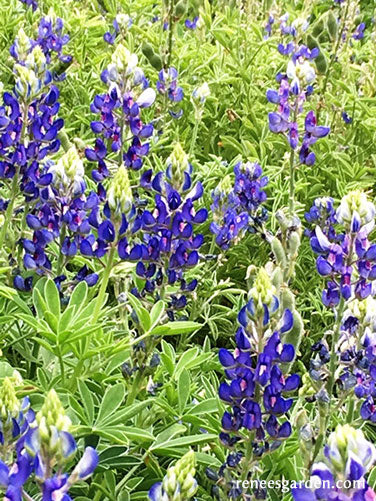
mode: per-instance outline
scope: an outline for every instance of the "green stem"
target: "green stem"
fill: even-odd
[[[335,380],[335,372],[338,365],[338,358],[336,354],[336,345],[337,345],[340,333],[341,322],[345,306],[345,299],[341,296],[340,302],[338,307],[336,323],[332,338],[332,342],[331,351],[329,371],[330,372],[327,389],[328,394],[331,399],[333,391]]]
[[[0,234],[0,249],[3,249],[4,243],[10,222],[13,216],[13,211],[16,199],[18,194],[19,182],[19,168],[17,168],[16,172],[13,178],[12,183],[10,198],[5,215],[4,222]]]
[[[166,68],[169,68],[170,66],[172,55],[173,33],[174,26],[173,21],[173,16],[175,4],[175,0],[170,0],[169,8],[168,21],[169,27],[168,25],[169,30],[168,43],[168,49],[166,61]]]
[[[130,391],[127,397],[126,404],[126,406],[129,406],[133,404],[137,394],[138,394],[144,377],[143,373],[139,370],[136,375],[134,380]]]
[[[198,119],[196,119],[192,135],[189,152],[189,158],[192,158],[194,151],[197,139],[199,126],[200,124],[200,120]]]
[[[347,423],[351,425],[353,421],[354,415],[354,407],[355,403],[354,398],[353,398],[350,396],[349,400],[347,418]]]
[[[61,348],[59,346],[58,352],[58,356],[60,368],[61,376],[61,380],[63,387],[65,384],[65,372],[64,361],[63,356],[61,352]]]
[[[57,265],[57,276],[60,276],[62,271],[64,258],[64,254],[62,252],[62,248],[63,244],[66,234],[66,226],[67,225],[63,224],[60,234],[59,251],[59,255]]]
[[[106,267],[103,273],[102,281],[97,299],[92,319],[93,324],[97,322],[103,302],[107,287],[109,280],[110,274],[113,266],[114,256],[117,247],[113,246],[109,253],[107,262]]]
[[[336,345],[337,345],[340,333],[341,322],[345,306],[345,302],[342,296],[337,311],[337,315],[335,327],[332,338],[331,355],[330,357],[329,378],[327,386],[327,391],[329,399],[329,408],[325,415],[319,414],[320,428],[313,455],[311,462],[312,465],[320,451],[326,434],[332,402],[332,396],[335,380],[335,372],[338,365],[338,358],[336,354]]]
[[[326,91],[329,80],[331,70],[334,63],[337,57],[338,52],[343,35],[345,27],[350,4],[350,0],[347,0],[345,11],[342,24],[341,29],[338,33],[338,37],[336,43],[334,51],[331,56],[325,75],[323,87],[321,94],[322,99],[326,98],[325,97]],[[317,121],[318,121],[321,109],[320,107],[317,112]]]
[[[14,177],[13,177],[11,190],[10,199],[5,215],[4,223],[0,233],[0,249],[3,249],[4,243],[10,222],[13,216],[13,211],[16,199],[18,195],[19,190],[20,174],[20,167],[17,167]],[[28,108],[29,106],[28,101],[24,102],[22,127],[20,135],[20,143],[24,145],[24,141],[27,124],[28,116]],[[13,251],[13,249],[10,250]]]
[[[295,211],[295,149],[291,147],[289,166],[289,175],[290,173],[289,180],[289,212],[291,219],[294,215]],[[295,123],[297,119],[298,111],[298,107],[299,105],[298,100],[296,100],[294,110],[293,122]]]
[[[246,450],[243,462],[244,461],[241,473],[241,477],[240,477],[242,481],[246,480],[248,475],[253,454],[253,444],[255,432],[254,431],[250,433],[249,432],[247,447],[246,445]]]

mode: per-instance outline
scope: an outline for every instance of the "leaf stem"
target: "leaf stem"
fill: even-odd
[[[93,315],[92,320],[93,324],[97,322],[103,302],[109,280],[110,275],[113,265],[114,257],[116,249],[114,245],[110,250],[108,257],[107,263],[105,269],[103,273],[102,281],[98,295]]]

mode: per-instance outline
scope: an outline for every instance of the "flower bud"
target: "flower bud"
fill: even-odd
[[[207,83],[205,81],[201,86],[195,89],[192,94],[193,99],[198,101],[203,104],[210,95],[210,89]]]
[[[132,21],[129,15],[123,13],[119,13],[116,17],[116,22],[119,28],[122,29],[128,28],[131,26],[132,22]]]
[[[37,76],[33,70],[22,65],[16,64],[14,68],[17,75],[16,82],[16,88],[17,94],[25,98],[32,98],[36,96],[39,92],[41,90],[42,84],[41,80]]]
[[[34,71],[38,75],[43,74],[46,69],[46,58],[40,46],[36,46],[28,55],[25,61],[25,66],[30,69]]]
[[[190,168],[188,160],[188,155],[184,151],[180,143],[176,143],[170,156],[168,157],[167,162],[168,175],[172,182],[172,184],[175,188],[179,188],[183,184],[184,180],[184,173],[189,172]]]
[[[328,444],[326,450],[326,455],[329,460],[337,471],[341,473],[345,471],[348,461],[356,460],[357,463],[362,466],[366,473],[376,459],[376,450],[373,444],[367,441],[362,431],[358,429],[354,429],[350,425],[346,424],[344,425],[338,425],[335,431],[331,433],[328,439]]]
[[[137,66],[138,58],[136,54],[132,54],[123,44],[119,44],[116,48],[111,58],[112,64],[118,73],[123,73],[126,75],[130,75]],[[110,72],[110,66],[109,69]]]
[[[290,235],[288,239],[288,248],[290,256],[294,257],[295,255],[295,258],[297,254],[300,246],[301,241],[299,233],[297,231],[293,231]]]
[[[194,478],[195,472],[195,457],[194,452],[191,450],[183,456],[176,464],[168,469],[166,475],[163,480],[162,485],[163,491],[167,494],[170,501],[184,501],[193,497],[197,489],[197,483]]]
[[[23,61],[26,59],[28,53],[32,46],[31,41],[22,28],[20,28],[16,37],[13,48],[14,52],[17,57],[18,60]]]
[[[253,286],[249,294],[254,301],[256,308],[263,312],[264,305],[270,307],[275,300],[276,287],[272,283],[271,279],[269,275],[263,266],[259,271]]]
[[[340,205],[337,210],[336,215],[338,222],[349,228],[354,233],[359,231],[361,227],[373,221],[375,214],[375,205],[367,199],[367,195],[359,190],[355,190],[350,192],[342,198]]]
[[[123,214],[127,214],[131,209],[133,205],[133,199],[132,192],[129,179],[128,172],[124,165],[121,165],[114,176],[107,191],[108,202],[110,207],[115,213],[115,215],[120,216]]]
[[[3,381],[2,385],[0,389],[0,409],[1,419],[7,421],[9,416],[15,418],[18,414],[20,410],[20,403],[17,397],[13,383],[9,377],[5,377]]]
[[[64,408],[55,390],[51,389],[47,395],[44,403],[40,411],[37,413],[36,418],[38,424],[40,428],[43,428],[43,434],[50,437],[52,433],[52,428],[54,428],[58,431],[66,431],[68,432],[71,426],[71,421],[68,416],[66,416]]]
[[[74,190],[74,193],[81,193],[84,186],[84,175],[85,173],[83,163],[75,146],[73,144],[63,156],[58,160],[57,164],[50,167],[49,172],[53,174],[53,181],[56,186],[62,186],[62,188],[66,189],[73,186]]]
[[[316,392],[315,387],[314,389],[313,383],[309,375],[310,374],[305,373],[302,377],[302,384],[300,388],[298,393],[300,397],[306,397],[313,396]]]
[[[288,78],[292,80],[291,86],[295,83],[300,87],[301,83],[302,85],[311,84],[315,80],[316,76],[315,70],[313,66],[306,60],[302,61],[298,59],[295,63],[291,60],[288,64],[286,73],[287,73]]]

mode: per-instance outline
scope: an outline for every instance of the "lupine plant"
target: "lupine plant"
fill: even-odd
[[[375,6],[366,0],[283,1],[225,0],[88,1],[0,0],[1,61],[0,74],[0,498],[6,501],[173,501],[254,500],[287,501],[376,501],[376,346],[375,133],[376,129]]]

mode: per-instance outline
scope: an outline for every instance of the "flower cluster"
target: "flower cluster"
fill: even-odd
[[[314,464],[311,471],[311,480],[312,488],[301,486],[291,490],[295,501],[313,501],[327,499],[335,501],[371,501],[376,499],[376,494],[371,487],[367,485],[365,475],[370,469],[376,459],[376,450],[372,443],[366,440],[361,430],[356,430],[349,425],[338,425],[335,431],[330,434],[327,444],[324,449],[325,461]]]
[[[200,17],[199,16],[195,16],[192,20],[188,18],[185,21],[185,26],[187,29],[194,30],[196,29],[200,21]]]
[[[131,248],[128,242],[128,236],[137,231],[140,227],[140,218],[136,218],[131,188],[127,170],[124,165],[121,165],[111,180],[109,185],[107,191],[101,186],[99,190],[99,196],[92,194],[93,204],[90,204],[90,212],[88,216],[88,229],[87,233],[80,243],[80,251],[84,256],[93,257],[100,259],[109,252],[114,252],[116,248],[120,258],[135,261],[141,258],[142,253],[142,249],[140,245],[136,245]]]
[[[179,283],[181,292],[191,292],[196,288],[197,279],[187,283],[184,277],[184,271],[197,265],[200,257],[198,252],[203,243],[203,235],[194,233],[194,226],[203,223],[207,218],[208,213],[205,207],[196,211],[195,202],[203,196],[203,188],[200,182],[192,186],[191,174],[192,169],[187,156],[178,142],[167,161],[168,166],[166,172],[160,172],[153,177],[152,171],[148,170],[142,175],[140,184],[144,189],[154,192],[154,208],[150,210],[144,210],[141,219],[141,228],[143,235],[141,259],[136,268],[137,274],[146,280],[144,288],[141,294],[152,293],[158,288]],[[179,296],[172,296],[171,306],[178,309],[184,307],[186,303],[186,298],[184,294]]]
[[[113,22],[114,33],[112,33],[109,31],[104,34],[103,38],[108,44],[113,45],[115,42],[117,35],[124,32],[132,26],[133,22],[131,18],[128,15],[120,13],[116,17]]]
[[[370,242],[368,237],[374,226],[375,207],[367,198],[365,194],[354,190],[343,198],[335,214],[330,203],[327,215],[315,229],[310,241],[313,251],[318,254],[316,264],[319,274],[328,278],[327,286],[323,293],[322,298],[325,305],[332,307],[339,304],[341,297],[345,300],[355,297],[363,299],[372,294],[372,282],[376,276],[376,246]],[[342,225],[342,231],[337,232],[335,226]],[[310,213],[316,210],[311,208]],[[312,219],[309,214],[308,219]]]
[[[28,38],[21,28],[14,43],[10,49],[10,53],[17,63],[22,65],[29,66],[25,62],[27,54],[37,47],[41,49],[45,57],[47,65],[49,65],[57,60],[66,65],[72,61],[72,55],[63,54],[64,46],[69,42],[70,38],[68,34],[64,33],[64,24],[62,19],[57,16],[51,8],[48,15],[42,18],[38,27],[38,37],[34,40]],[[52,75],[55,80],[63,80],[65,77],[65,73],[59,74],[53,71]]]
[[[2,205],[4,209],[6,203],[6,216],[0,235],[0,241],[3,245],[18,196],[22,193],[27,204],[32,204],[45,193],[52,180],[52,175],[47,173],[46,157],[55,153],[59,150],[61,144],[57,134],[63,126],[63,120],[56,117],[60,106],[58,100],[59,92],[56,86],[51,84],[52,74],[49,68],[49,63],[53,62],[52,52],[47,41],[50,35],[42,36],[40,27],[40,37],[35,41],[29,39],[21,28],[10,52],[17,61],[14,68],[16,82],[13,92],[5,92],[3,96],[4,105],[0,109],[0,152],[1,156],[0,167],[0,178],[7,180],[12,179],[11,198]],[[47,22],[45,18],[41,23]]]
[[[313,91],[312,84],[316,78],[314,67],[309,62],[319,54],[318,49],[309,50],[306,46],[288,45],[282,49],[284,54],[292,54],[292,57],[288,64],[286,74],[277,74],[277,81],[280,85],[279,90],[268,90],[266,95],[269,102],[279,105],[277,111],[269,113],[269,128],[274,133],[281,133],[286,136],[291,148],[295,151],[299,146],[299,159],[302,164],[311,165],[315,164],[315,155],[311,150],[311,146],[320,138],[327,136],[330,131],[329,127],[317,126],[316,117],[313,111],[308,112],[305,118],[305,125],[303,137],[299,134],[298,119],[299,114],[303,112],[303,106],[307,98]]]
[[[93,192],[86,196],[86,184],[84,180],[84,169],[82,161],[75,147],[73,146],[55,163],[48,161],[44,167],[42,178],[48,180],[48,184],[40,191],[38,199],[25,218],[27,225],[32,232],[31,238],[22,238],[21,243],[24,250],[23,264],[26,270],[31,270],[39,275],[50,274],[52,269],[52,265],[47,252],[48,248],[53,241],[59,240],[59,247],[60,257],[55,282],[59,285],[67,277],[61,274],[64,266],[68,260],[76,255],[80,248],[82,241],[90,231],[89,217],[92,212],[99,202],[99,197]],[[78,273],[77,280],[84,280],[90,285],[94,285],[98,279],[97,274],[85,273],[83,269]],[[26,291],[30,285],[18,274],[14,280],[15,287]]]
[[[352,36],[354,40],[362,40],[364,37],[364,33],[366,26],[364,22],[361,22],[356,28]]]
[[[194,452],[191,450],[178,460],[174,466],[169,467],[163,481],[153,485],[148,494],[148,499],[151,501],[183,501],[191,499],[197,490],[197,483],[194,477],[195,473],[195,457]]]
[[[93,170],[92,175],[95,181],[100,182],[109,175],[106,159],[110,152],[118,153],[121,160],[129,168],[139,170],[144,162],[142,158],[149,153],[149,143],[142,140],[152,137],[154,127],[150,124],[143,124],[140,115],[142,109],[149,107],[155,102],[155,92],[150,88],[141,69],[137,66],[138,60],[136,54],[131,54],[124,45],[119,44],[112,55],[112,62],[103,72],[101,78],[110,87],[107,93],[96,96],[91,106],[91,112],[100,114],[100,120],[91,122],[92,131],[98,136],[94,148],[87,148],[85,151],[87,159],[98,164],[97,169]],[[136,89],[143,88],[141,92]]]
[[[157,90],[161,95],[165,97],[166,106],[168,100],[172,102],[174,106],[183,99],[184,95],[183,89],[178,85],[178,71],[173,67],[169,67],[171,68],[159,70],[158,79],[156,86]],[[183,110],[177,109],[173,106],[169,111],[170,115],[174,118],[179,118],[183,115]]]
[[[364,300],[355,299],[348,304],[348,307],[344,314],[338,348],[341,358],[342,371],[339,381],[343,390],[347,391],[354,392],[355,396],[361,400],[360,415],[365,420],[376,422],[376,347],[376,301],[371,295]]]
[[[222,419],[223,431],[220,436],[223,443],[231,447],[243,438],[242,431],[249,430],[254,432],[254,455],[260,456],[269,449],[279,447],[281,440],[290,436],[292,430],[288,419],[281,424],[278,419],[287,413],[294,401],[290,398],[285,399],[285,394],[294,390],[299,386],[300,378],[295,374],[285,377],[279,364],[289,363],[294,359],[295,353],[293,345],[283,343],[283,335],[293,327],[293,317],[290,310],[279,311],[279,303],[273,286],[265,269],[261,269],[257,277],[248,302],[239,313],[238,319],[240,326],[235,335],[236,347],[234,354],[223,348],[219,350],[219,358],[229,382],[221,383],[218,396],[225,402],[231,405],[231,410],[225,412]],[[273,441],[270,445],[266,435]],[[275,317],[282,314],[279,320]]]
[[[28,398],[23,399],[22,404],[17,398],[14,388],[14,382],[5,377],[0,390],[1,424],[1,433],[0,486],[5,492],[5,499],[18,501],[24,498],[24,491],[26,482],[34,477],[43,495],[43,500],[50,501],[61,499],[68,501],[72,499],[68,494],[70,487],[74,484],[91,476],[98,463],[98,453],[91,447],[87,447],[82,457],[75,467],[70,475],[64,473],[67,461],[73,458],[78,448],[73,437],[69,432],[70,422],[55,391],[50,391],[41,410],[36,414],[31,410]]]
[[[213,221],[210,226],[210,230],[216,237],[216,242],[218,246],[225,250],[229,248],[231,244],[240,240],[246,231],[255,232],[267,218],[267,213],[265,208],[260,205],[266,201],[266,193],[262,190],[268,184],[268,178],[262,175],[262,169],[259,164],[247,162],[248,163],[237,163],[234,168],[235,180],[233,186],[228,176],[222,180],[212,194],[213,203],[211,207],[213,214]]]
[[[38,8],[38,4],[36,0],[19,0],[23,3],[28,7],[32,7],[33,11],[34,11]]]

